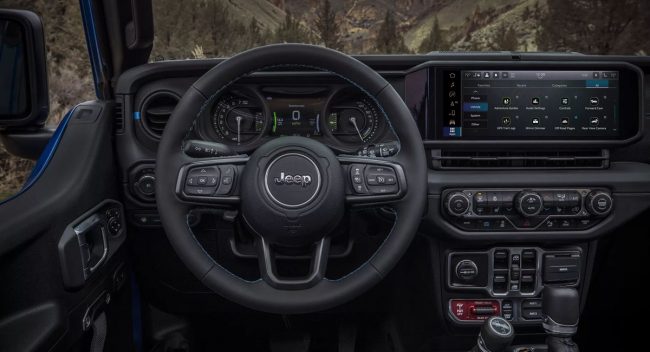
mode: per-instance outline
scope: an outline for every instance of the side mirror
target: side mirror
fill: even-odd
[[[34,129],[40,129],[44,124],[48,116],[49,108],[46,61],[46,55],[42,22],[39,16],[29,11],[0,9],[0,131]]]

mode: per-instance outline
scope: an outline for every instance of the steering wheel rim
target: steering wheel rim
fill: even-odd
[[[389,83],[375,71],[359,61],[345,54],[323,47],[301,44],[277,44],[252,49],[237,55],[217,65],[197,80],[184,95],[172,114],[161,138],[158,149],[156,167],[156,200],[163,227],[172,246],[185,265],[202,283],[215,292],[230,300],[253,309],[272,313],[297,314],[324,310],[344,303],[358,296],[379,282],[395,265],[406,251],[417,230],[426,205],[427,165],[422,141],[417,126],[403,100]],[[400,142],[400,151],[391,160],[397,169],[404,168],[399,176],[404,179],[403,192],[395,206],[395,224],[386,239],[368,261],[347,275],[337,280],[332,280],[322,277],[312,285],[290,289],[282,289],[269,284],[265,278],[252,281],[246,280],[225,269],[205,251],[192,232],[187,221],[187,215],[192,205],[178,197],[179,179],[178,171],[195,160],[183,154],[183,144],[194,125],[197,117],[210,102],[232,84],[250,73],[272,67],[300,67],[328,71],[345,79],[364,91],[377,103]]]

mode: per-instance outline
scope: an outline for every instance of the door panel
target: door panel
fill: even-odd
[[[107,344],[116,350],[131,350],[129,274],[124,243],[126,236],[124,226],[116,236],[109,233],[105,204],[119,208],[120,197],[112,144],[112,105],[103,103],[90,102],[79,105],[62,125],[60,139],[51,148],[52,155],[41,162],[43,170],[35,173],[33,183],[14,197],[0,204],[0,279],[3,284],[0,290],[0,351],[86,350],[92,334],[91,328],[84,332],[83,319],[100,297],[103,301],[96,314],[105,311],[108,321]],[[108,236],[106,260],[88,259],[93,247],[101,257],[104,236]],[[77,277],[76,286],[64,283],[67,269],[82,274],[81,280]],[[70,236],[70,229],[74,230],[67,252],[60,250],[63,236]],[[84,261],[98,267],[83,276],[84,268],[78,267]],[[93,226],[81,231],[85,220],[94,220]],[[111,332],[111,326],[120,326],[120,334]]]

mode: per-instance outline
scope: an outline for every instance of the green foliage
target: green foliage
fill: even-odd
[[[423,41],[420,45],[419,50],[420,53],[425,53],[435,51],[449,50],[449,46],[443,35],[442,31],[440,27],[439,22],[437,15],[436,14],[433,25],[427,37]]]
[[[385,54],[408,53],[409,51],[405,44],[402,35],[398,32],[397,23],[392,12],[387,10],[382,24],[378,32],[376,40],[376,52]]]
[[[285,43],[314,43],[313,37],[309,31],[301,24],[299,19],[295,18],[290,11],[286,12],[285,20],[277,29],[274,34],[273,40],[276,42]]]
[[[633,54],[637,51],[649,48],[648,35],[650,35],[650,1],[626,0],[572,1],[560,0],[547,0],[548,11],[542,18],[540,31],[537,39],[540,50],[551,51],[575,51],[584,53],[597,54],[626,53]]]
[[[321,42],[327,47],[338,50],[341,50],[343,46],[341,40],[337,25],[336,13],[332,8],[329,0],[323,0],[317,14],[316,25]]]
[[[517,51],[519,48],[519,42],[517,34],[515,30],[512,26],[500,25],[496,32],[493,40],[490,44],[490,48],[493,50],[512,51]]]

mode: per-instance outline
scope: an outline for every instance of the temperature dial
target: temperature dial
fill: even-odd
[[[542,211],[543,207],[543,202],[542,198],[538,193],[534,192],[524,191],[519,194],[515,201],[515,205],[517,209],[523,216],[530,217],[538,215]]]

